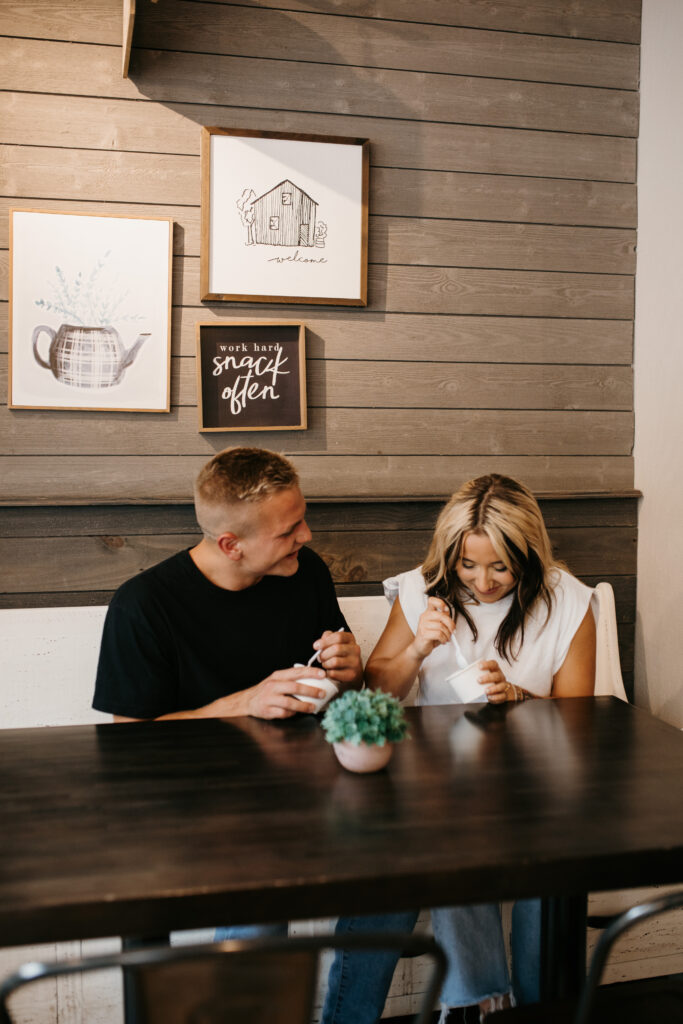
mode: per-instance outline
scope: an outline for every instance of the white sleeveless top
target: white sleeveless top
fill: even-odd
[[[419,687],[416,703],[421,705],[454,703],[453,690],[445,681],[446,677],[469,663],[479,660],[497,660],[508,681],[541,696],[550,695],[554,675],[564,663],[572,640],[591,604],[597,620],[597,599],[594,591],[563,570],[553,570],[551,581],[553,601],[549,617],[544,601],[539,601],[526,618],[523,645],[516,658],[508,660],[500,655],[494,645],[498,629],[513,602],[512,592],[494,603],[468,604],[467,609],[478,630],[476,642],[467,621],[461,616],[456,619],[455,642],[438,646],[423,662],[419,671]],[[420,616],[427,608],[424,579],[419,567],[384,581],[384,594],[392,605],[397,596],[410,629],[416,634]]]

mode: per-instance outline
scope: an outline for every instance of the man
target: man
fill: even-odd
[[[358,686],[363,676],[359,649],[341,614],[328,569],[314,552],[304,547],[312,538],[305,521],[306,507],[294,466],[284,457],[262,449],[232,448],[219,453],[201,470],[195,486],[195,509],[203,537],[197,545],[179,553],[126,582],[114,595],[106,617],[99,659],[93,708],[112,714],[116,721],[249,715],[263,719],[288,718],[298,712],[315,712],[315,706],[292,695],[325,696],[324,692],[298,683],[301,667],[316,649],[320,666],[305,675],[331,679],[341,688]]]
[[[321,667],[305,674],[334,680],[340,688],[359,687],[363,675],[359,649],[341,613],[328,569],[313,551],[304,547],[312,538],[305,521],[305,505],[295,468],[284,457],[262,449],[232,448],[219,453],[202,469],[195,486],[195,509],[203,537],[199,543],[129,580],[116,592],[108,610],[103,633],[93,707],[112,714],[117,722],[205,717],[253,716],[264,719],[285,719],[299,712],[315,712],[315,706],[292,696],[324,697],[325,691],[298,683],[302,667],[315,649]],[[322,1024],[373,1024],[383,1009],[369,998],[362,980],[363,954],[337,952],[332,963]],[[411,914],[362,918],[339,918],[337,934],[412,925]],[[215,939],[246,938],[288,932],[286,923],[218,928]],[[390,981],[396,958],[380,954],[378,968]]]

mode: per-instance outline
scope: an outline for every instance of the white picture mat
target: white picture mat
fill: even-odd
[[[215,294],[358,298],[361,294],[363,147],[359,145],[223,135],[212,135],[210,151],[210,220],[209,293]],[[247,245],[247,232],[241,221],[237,203],[245,189],[252,189],[258,198],[286,179],[290,180],[317,203],[316,216],[327,225],[326,247]],[[309,263],[277,259],[296,255],[297,251],[301,260],[316,261]]]
[[[169,252],[172,222],[165,219],[126,218],[14,210],[12,214],[12,309],[11,332],[12,362],[12,405],[42,408],[76,408],[166,411],[169,404]],[[87,278],[99,259],[105,262],[95,281],[103,296],[123,297],[113,323],[127,352],[141,333],[149,333],[130,367],[125,370],[119,384],[104,388],[73,387],[61,381],[34,359],[32,336],[36,326],[43,324],[57,331],[62,323],[71,322],[66,316],[36,306],[38,300],[52,301],[58,266],[66,281],[72,283],[79,272]],[[37,345],[42,358],[49,362],[50,338],[43,332]],[[137,319],[122,319],[133,314]]]

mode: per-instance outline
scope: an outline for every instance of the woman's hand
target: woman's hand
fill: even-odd
[[[481,661],[480,666],[482,673],[479,677],[479,682],[485,689],[488,702],[496,704],[516,700],[514,685],[508,682],[497,660]]]
[[[485,687],[488,702],[496,704],[507,702],[519,702],[533,699],[535,695],[515,684],[509,682],[496,660],[481,661],[482,674],[479,678],[480,684]]]
[[[455,628],[455,623],[451,617],[446,602],[436,597],[429,597],[428,606],[419,619],[416,635],[410,646],[421,662],[438,646],[448,642]]]

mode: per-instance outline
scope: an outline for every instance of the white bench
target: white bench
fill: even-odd
[[[91,701],[101,634],[106,610],[104,606],[14,609],[0,610],[0,663],[5,681],[0,692],[0,724],[1,728],[77,724],[108,721],[109,717],[92,710]],[[609,583],[599,583],[597,589],[599,600],[596,694],[612,694],[626,700],[620,669],[613,592]],[[360,646],[364,664],[385,625],[390,607],[383,596],[341,597],[341,608]]]

